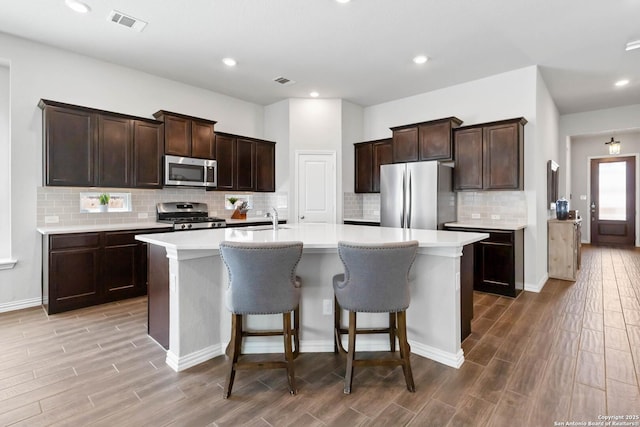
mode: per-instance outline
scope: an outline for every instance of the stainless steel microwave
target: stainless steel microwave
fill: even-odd
[[[198,187],[213,188],[217,187],[217,162],[214,160],[165,155],[164,186],[175,186]]]

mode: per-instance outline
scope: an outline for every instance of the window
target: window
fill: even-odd
[[[626,221],[626,162],[611,162],[599,164],[599,211],[599,220],[609,220]]]

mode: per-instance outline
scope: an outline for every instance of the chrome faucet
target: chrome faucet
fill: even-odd
[[[267,212],[265,215],[265,217],[270,217],[272,221],[273,229],[273,230],[277,230],[278,228],[278,213],[275,207],[273,207],[271,208],[272,212]]]

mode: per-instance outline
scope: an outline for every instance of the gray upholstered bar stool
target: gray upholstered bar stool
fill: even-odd
[[[236,370],[262,368],[266,369],[286,368],[290,393],[296,394],[294,366],[293,360],[299,353],[299,319],[300,279],[296,275],[296,269],[302,254],[303,242],[273,242],[259,243],[233,242],[225,241],[220,244],[220,254],[227,268],[229,277],[229,285],[226,291],[226,305],[232,316],[231,340],[227,352],[231,362],[224,390],[224,398],[230,397]],[[242,355],[241,350],[243,337],[260,336],[276,336],[281,334],[284,339],[284,361],[249,362],[240,360]],[[278,314],[283,313],[283,330],[249,331],[243,329],[243,319],[245,315]],[[291,323],[291,312],[294,312],[293,327]]]
[[[354,366],[402,366],[407,388],[411,392],[415,391],[410,362],[410,349],[407,340],[405,311],[410,304],[410,295],[408,274],[415,258],[418,245],[417,241],[377,244],[365,244],[345,242],[340,241],[338,245],[338,252],[346,273],[334,276],[333,283],[335,298],[334,322],[336,351],[347,355],[344,394],[350,394]],[[356,334],[389,334],[390,352],[395,353],[396,336],[399,343],[399,357],[378,359],[355,359]],[[380,328],[358,329],[356,323],[356,312],[389,313],[389,328]],[[349,324],[347,330],[342,326],[341,317],[342,308],[349,311]],[[344,349],[341,338],[343,334],[348,334],[348,350]]]

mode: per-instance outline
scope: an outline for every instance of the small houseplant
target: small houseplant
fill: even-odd
[[[100,211],[107,211],[110,199],[110,195],[107,193],[103,193],[99,195],[99,201],[100,205],[99,207]]]

